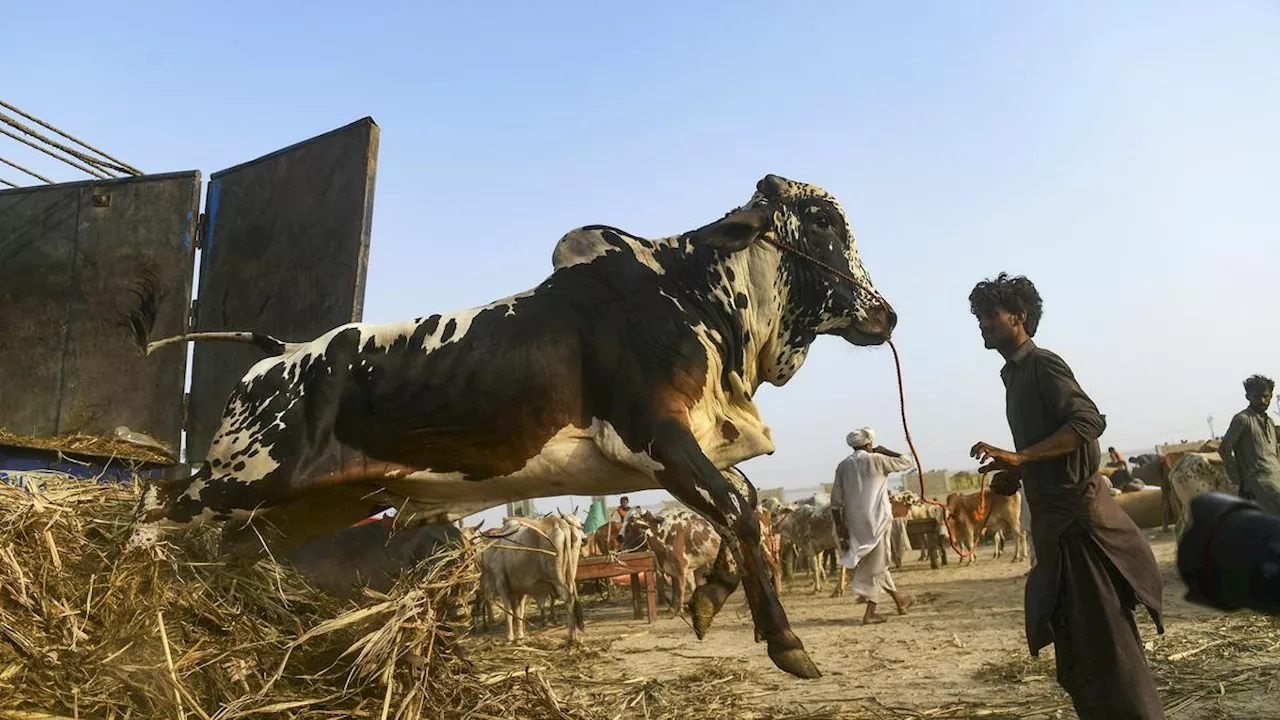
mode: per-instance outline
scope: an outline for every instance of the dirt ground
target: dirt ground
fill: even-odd
[[[873,627],[860,624],[862,609],[851,595],[831,597],[834,579],[816,595],[808,575],[799,575],[784,588],[783,602],[792,625],[824,676],[807,682],[776,670],[762,645],[754,643],[750,617],[740,592],[731,597],[704,641],[698,641],[689,626],[663,606],[655,623],[633,619],[625,586],[611,604],[586,593],[586,648],[568,651],[556,647],[565,635],[563,627],[534,628],[530,646],[511,651],[514,665],[535,659],[556,685],[571,693],[589,686],[650,684],[683,688],[687,702],[709,702],[709,697],[731,698],[705,710],[715,717],[772,718],[883,718],[914,717],[1076,718],[1068,699],[1055,682],[1052,646],[1031,659],[1024,640],[1022,596],[1027,563],[994,558],[988,545],[973,565],[960,568],[955,561],[936,571],[912,556],[894,576],[899,587],[916,599],[908,616],[895,616],[887,606],[889,622]],[[1138,622],[1169,718],[1280,718],[1280,622],[1247,612],[1226,615],[1187,604],[1175,566],[1176,547],[1170,532],[1146,531],[1165,576],[1165,635],[1159,636],[1142,610]],[[474,640],[488,643],[501,642],[500,629]],[[645,717],[638,707],[616,713],[618,717]]]

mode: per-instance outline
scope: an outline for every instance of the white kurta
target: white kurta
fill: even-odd
[[[888,532],[892,523],[892,511],[887,489],[888,473],[903,472],[914,466],[906,457],[895,458],[857,449],[839,464],[836,470],[832,493],[833,501],[841,503],[845,526],[848,533],[849,549],[840,560],[842,566],[855,570],[852,582],[853,590],[860,595],[874,599],[882,588],[894,589],[888,575]]]

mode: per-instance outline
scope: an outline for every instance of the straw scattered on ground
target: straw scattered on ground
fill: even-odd
[[[448,616],[475,589],[473,565],[445,558],[387,596],[373,598],[357,610],[308,587],[294,572],[267,561],[246,567],[218,559],[215,530],[195,531],[155,550],[122,552],[137,497],[135,488],[46,479],[43,493],[0,485],[0,710],[37,711],[71,717],[235,718],[249,715],[295,717],[321,710],[353,716],[413,717],[429,703],[483,704],[480,696],[469,697],[459,675],[466,670],[447,624]]]
[[[296,572],[267,560],[249,566],[219,557],[217,529],[203,529],[169,537],[157,550],[123,551],[138,497],[138,487],[90,483],[47,472],[40,491],[0,484],[0,718],[162,718],[195,719],[339,717],[379,718],[456,717],[594,720],[606,718],[777,717],[785,713],[762,713],[760,693],[742,692],[749,683],[744,663],[714,663],[663,681],[642,677],[607,682],[591,678],[588,671],[603,659],[614,639],[589,639],[585,645],[568,649],[546,636],[509,649],[494,638],[466,638],[462,626],[479,578],[469,549],[453,548],[404,577],[386,596],[369,591],[360,604],[342,601],[312,589]]]
[[[175,463],[175,458],[154,448],[125,441],[117,438],[103,437],[81,434],[71,434],[52,437],[35,437],[17,434],[0,427],[0,446],[17,447],[101,458],[113,458],[121,460],[168,465]]]
[[[1162,636],[1157,636],[1153,625],[1143,615],[1139,627],[1146,642],[1146,656],[1165,706],[1166,716],[1174,716],[1205,698],[1261,689],[1268,691],[1280,682],[1280,620],[1248,612],[1178,621]],[[977,679],[1007,684],[1045,682],[1056,683],[1051,647],[1045,649],[1037,659],[1023,653],[988,663],[977,674]],[[1018,717],[1048,712],[1046,708],[1036,710],[1027,706],[1010,705],[1006,708]],[[1065,707],[1070,707],[1067,694],[1057,689]],[[932,717],[950,717],[944,714]]]

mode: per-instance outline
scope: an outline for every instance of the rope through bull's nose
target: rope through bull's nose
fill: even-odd
[[[906,414],[905,392],[899,350],[890,337],[886,341],[892,351],[895,365],[900,405],[900,411],[905,437],[917,467],[922,501],[943,508],[944,523],[950,547],[963,559],[974,556],[975,550],[962,551],[956,544],[952,529],[946,522],[947,509],[945,505],[926,496],[923,467],[909,430]],[[789,253],[818,268],[827,272],[860,288],[881,305],[886,314],[886,322],[893,313],[891,306],[874,288],[845,271],[836,268],[774,237],[766,236],[765,241],[784,252]],[[985,476],[980,476],[979,489],[979,507],[976,515],[979,520],[985,517]],[[890,333],[890,329],[885,327],[886,336]]]
[[[896,374],[902,425],[908,446],[916,465],[920,488],[920,496],[922,501],[943,509],[944,527],[947,533],[949,545],[962,559],[971,557],[976,553],[976,549],[962,550],[957,546],[951,527],[946,521],[947,509],[943,503],[930,499],[926,493],[923,466],[913,441],[907,420],[904,383],[899,352],[893,341],[890,339],[886,341],[892,351]],[[979,503],[978,518],[985,516],[985,476],[981,476],[979,486]]]

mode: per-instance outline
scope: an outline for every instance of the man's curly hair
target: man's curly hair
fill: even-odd
[[[1246,379],[1243,384],[1247,394],[1253,394],[1257,391],[1266,392],[1274,391],[1275,382],[1270,378],[1259,374],[1255,374]]]
[[[998,309],[1011,313],[1026,311],[1025,329],[1030,337],[1034,337],[1043,312],[1043,303],[1040,295],[1032,282],[1024,276],[1011,277],[1002,271],[994,280],[985,280],[977,284],[969,296],[971,311],[976,317]]]

